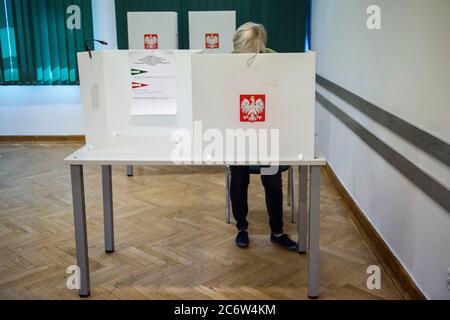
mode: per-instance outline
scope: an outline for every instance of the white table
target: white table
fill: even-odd
[[[138,145],[120,144],[106,144],[101,147],[91,148],[84,146],[66,158],[65,162],[70,166],[73,202],[77,263],[80,269],[80,285],[79,296],[84,297],[90,296],[90,283],[86,217],[83,171],[83,165],[100,165],[102,172],[104,227],[105,251],[109,253],[114,253],[113,200],[111,165],[175,165],[169,157],[171,146],[167,141],[156,139],[152,141],[145,140],[145,144],[149,147],[143,147]],[[319,297],[319,231],[320,209],[320,177],[321,167],[327,164],[325,159],[306,159],[302,160],[286,159],[279,162],[279,165],[299,166],[299,172],[298,227],[298,237],[299,253],[308,253],[308,297],[313,298]],[[212,164],[216,166],[234,165],[234,163],[223,162]],[[309,187],[309,207],[308,204],[308,173],[311,177]],[[191,163],[205,166],[212,165],[205,162]],[[249,162],[244,165],[258,165],[261,163]],[[155,154],[161,155],[156,158]],[[161,150],[168,150],[162,153]],[[157,148],[158,152],[153,151]]]

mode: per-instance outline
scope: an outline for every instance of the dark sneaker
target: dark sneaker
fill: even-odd
[[[237,246],[241,248],[245,248],[248,247],[249,243],[248,231],[239,231],[236,237],[236,239],[235,241]]]
[[[289,250],[291,250],[293,251],[298,249],[298,245],[296,242],[289,238],[290,237],[286,234],[282,234],[281,236],[277,237],[272,234],[270,239],[272,243],[277,244]]]

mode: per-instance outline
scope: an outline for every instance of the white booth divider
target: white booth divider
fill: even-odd
[[[233,43],[233,38],[236,28],[236,11],[189,11],[189,43],[190,49],[201,49],[206,53],[228,53],[232,52],[234,48]]]
[[[178,27],[177,12],[127,12],[128,26],[128,37],[129,49],[178,49]]]
[[[87,53],[78,53],[78,61],[86,138],[87,146],[100,146],[111,140],[132,144],[136,143],[138,136],[145,137],[158,135],[170,137],[171,132],[179,127],[191,131],[192,125],[191,54],[200,51],[186,50],[175,50],[177,89],[177,113],[173,115],[157,115],[135,116],[131,115],[131,76],[127,50],[104,51],[92,52],[92,60]]]
[[[203,130],[214,128],[218,129],[225,134],[227,129],[268,129],[279,129],[279,150],[280,160],[290,161],[314,158],[315,92],[315,52],[303,53],[261,54],[238,54],[196,55],[192,56],[192,77],[193,117],[194,121],[202,121]],[[246,113],[242,112],[247,102]],[[257,106],[259,100],[261,105]]]

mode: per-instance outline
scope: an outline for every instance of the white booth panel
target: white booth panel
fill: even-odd
[[[131,114],[131,75],[128,57],[129,50],[104,51],[92,52],[92,60],[86,52],[78,54],[78,60],[84,120],[87,144],[94,146],[105,144],[106,140],[111,139],[124,142],[127,138],[132,145],[138,140],[135,136],[151,136],[158,135],[170,137],[174,129],[183,128],[192,132],[191,62],[191,54],[200,51],[186,50],[175,50],[177,91],[177,113],[173,115],[155,115],[135,116]]]
[[[228,53],[232,52],[234,48],[233,43],[233,38],[236,28],[236,15],[235,11],[193,11],[189,13],[189,44],[191,49],[202,49],[206,53]]]
[[[129,49],[178,49],[178,31],[177,12],[127,12],[128,26],[128,37]]]
[[[194,121],[202,121],[203,130],[214,128],[225,134],[227,129],[279,129],[280,145],[279,150],[280,160],[314,159],[315,87],[315,52],[303,53],[261,54],[204,54],[192,56],[192,81],[193,115]],[[257,104],[258,98],[264,105],[264,109],[257,118],[240,113],[244,97],[248,102]]]

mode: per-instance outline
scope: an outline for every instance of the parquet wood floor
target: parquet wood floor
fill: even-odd
[[[225,185],[224,170],[220,168],[135,166],[135,176],[129,179],[123,166],[113,167],[113,180],[116,250],[115,254],[105,254],[103,246],[103,234],[100,166],[87,166],[85,170],[86,202],[92,291],[90,299],[307,299],[307,257],[285,251],[271,244],[262,186],[258,176],[251,176],[249,213],[251,245],[246,251],[234,246],[235,226],[225,224]],[[0,150],[0,299],[79,299],[77,292],[66,288],[66,267],[76,263],[75,255],[69,167],[62,160],[81,145],[73,143],[2,143]],[[321,299],[403,299],[401,294],[383,269],[381,290],[368,290],[366,267],[379,264],[354,225],[330,182],[322,175],[321,199],[320,280]],[[296,226],[291,224],[289,207],[285,206],[285,231],[296,237]],[[284,176],[285,191],[288,176]]]

